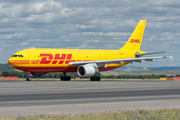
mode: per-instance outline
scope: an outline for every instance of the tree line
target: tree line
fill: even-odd
[[[4,71],[9,71],[16,70],[14,68],[7,63],[5,64],[1,64],[0,62],[0,73],[2,73]]]
[[[180,74],[173,76],[168,76],[163,74],[159,75],[151,74],[153,75],[103,75],[100,73],[96,74],[102,78],[111,79],[152,79],[150,78],[156,79],[168,77],[180,77]],[[0,76],[9,77],[15,77],[22,78],[26,78],[27,72],[11,71],[4,71],[4,73],[3,71],[1,75],[0,73]],[[54,72],[50,73],[47,73],[41,76],[34,76],[34,78],[59,78],[64,74],[61,72]],[[75,72],[68,72],[67,75],[73,78],[78,77],[79,77],[77,73]]]

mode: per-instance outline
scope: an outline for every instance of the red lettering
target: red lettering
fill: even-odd
[[[72,58],[72,54],[68,54],[67,57],[67,59],[71,59]]]
[[[41,56],[42,58],[40,62],[40,64],[47,64],[51,63],[52,59],[53,59],[53,55],[51,54],[40,54],[40,58]]]
[[[132,39],[128,42],[131,43],[141,43],[139,39]]]
[[[75,60],[67,60],[66,59],[65,64],[69,64],[71,62],[75,62]]]
[[[64,62],[64,60],[60,60],[59,63],[58,60],[54,60],[52,63],[52,64],[56,64],[58,62],[58,64],[63,64]]]
[[[134,39],[131,39],[131,43],[135,42],[134,41]]]
[[[40,64],[50,64],[52,61],[52,64],[58,64],[56,63],[61,64],[63,64],[64,62],[65,61],[65,65],[66,64],[69,64],[71,62],[75,62],[75,60],[71,60],[72,58],[72,54],[60,54],[62,55],[58,54],[55,54],[55,57],[53,57],[53,55],[52,54],[48,54],[44,53],[45,54],[40,54],[40,58],[41,56],[42,58],[40,62]],[[66,55],[67,56],[67,60],[66,57]],[[52,59],[54,58],[54,60]],[[65,60],[66,59],[66,62]]]
[[[59,63],[57,64],[63,64],[66,57],[66,54],[62,54],[60,57],[60,54],[55,54],[55,58],[53,62],[52,63],[52,64],[56,64],[58,61],[59,59]]]
[[[135,43],[140,43],[139,39],[137,39],[136,38]]]
[[[54,64],[55,64],[59,61],[55,60],[51,63]]]
[[[66,55],[67,54],[62,54],[60,58],[60,54],[55,54],[55,59],[59,59],[57,60],[61,59],[65,59]]]
[[[60,60],[58,64],[63,64],[64,62],[64,60]]]
[[[66,59],[65,64],[69,64],[71,62],[75,62],[75,60],[71,60],[72,58],[72,54],[68,54],[67,57],[67,61]]]

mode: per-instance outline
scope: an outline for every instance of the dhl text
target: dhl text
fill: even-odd
[[[55,54],[55,58],[52,54],[48,54],[44,53],[43,54],[39,54],[41,55],[39,56],[43,58],[41,59],[39,64],[51,64],[49,63],[54,64],[63,64],[65,61],[65,64],[69,64],[69,62],[75,62],[75,60],[71,60],[72,58],[72,54]]]
[[[128,41],[130,42],[128,43],[141,43],[139,39],[132,39]]]

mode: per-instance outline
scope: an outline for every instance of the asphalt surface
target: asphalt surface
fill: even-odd
[[[102,81],[98,82],[84,81],[25,81],[0,81],[0,116],[20,116],[34,115],[63,114],[80,114],[96,112],[101,112],[122,110],[143,109],[148,109],[171,108],[180,108],[180,81],[150,81],[132,80],[130,81]]]

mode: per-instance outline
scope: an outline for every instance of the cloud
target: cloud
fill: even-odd
[[[24,42],[19,45],[21,46],[26,46],[30,44],[28,42]]]
[[[145,1],[139,0],[134,1],[130,0],[97,0],[73,0],[73,2],[70,0],[21,0],[1,0],[0,5],[0,46],[5,54],[5,58],[0,59],[0,63],[6,63],[10,55],[19,50],[33,46],[43,48],[73,48],[104,49],[118,49],[126,43],[137,24],[140,19],[146,19],[147,23],[141,50],[148,51],[162,51],[166,50],[171,51],[177,51],[179,47],[180,31],[180,21],[179,23],[180,15],[179,11],[180,2],[177,0],[149,0]],[[180,65],[178,62],[179,56],[176,57],[177,52],[172,52],[176,59],[173,59],[174,65]],[[159,62],[152,64],[155,65],[159,65]]]

